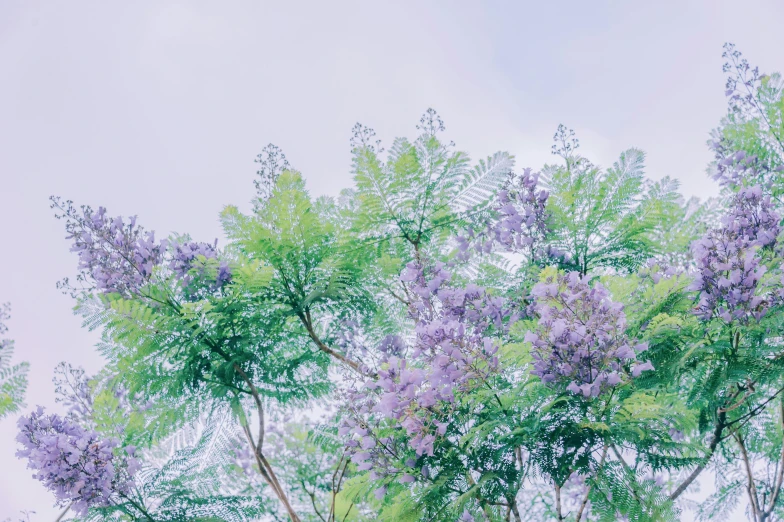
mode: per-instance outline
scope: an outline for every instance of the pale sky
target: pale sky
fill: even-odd
[[[52,368],[63,359],[95,372],[102,364],[93,347],[98,336],[86,332],[71,312],[72,301],[55,290],[55,281],[75,271],[76,260],[47,204],[51,193],[109,209],[110,214],[139,214],[139,221],[160,233],[187,232],[199,240],[222,238],[217,216],[225,204],[247,205],[253,193],[254,158],[269,141],[282,147],[292,165],[302,171],[313,194],[333,194],[350,185],[349,131],[357,120],[374,128],[387,144],[394,136],[413,135],[420,116],[431,105],[444,117],[448,137],[475,159],[503,149],[516,155],[518,166],[538,167],[550,159],[551,138],[559,122],[576,129],[584,154],[607,166],[625,148],[638,147],[648,152],[647,172],[653,179],[668,175],[680,179],[686,195],[710,196],[717,190],[704,173],[711,156],[704,143],[726,109],[721,53],[724,41],[733,41],[762,71],[784,70],[784,1],[545,2],[323,2],[155,1],[119,2],[0,0],[0,232],[4,254],[0,259],[0,301],[13,303],[10,335],[16,340],[17,358],[32,363],[27,405],[53,406]],[[54,519],[53,499],[14,456],[15,418],[0,420],[0,520],[24,510],[38,511],[34,522]]]

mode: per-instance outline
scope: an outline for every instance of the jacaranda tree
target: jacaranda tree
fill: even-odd
[[[709,169],[722,187],[721,198],[704,202],[680,196],[674,179],[646,179],[644,152],[624,150],[610,168],[602,168],[581,155],[574,132],[561,125],[555,133],[554,164],[516,170],[514,158],[503,151],[475,162],[444,139],[445,125],[432,108],[422,116],[415,139],[397,138],[386,150],[371,128],[356,124],[351,141],[353,186],[336,197],[310,197],[303,177],[274,144],[261,152],[251,213],[228,205],[221,214],[227,241],[224,247],[175,234],[161,240],[130,218],[52,198],[78,259],[78,277],[61,283],[89,328],[100,330],[106,367],[94,377],[63,364],[54,379],[66,416],[35,411],[19,420],[19,454],[75,520],[210,520],[373,521],[678,520],[698,480],[713,474],[716,488],[696,509],[702,519],[720,519],[745,496],[748,518],[760,522],[784,518],[784,238],[781,227],[784,187],[784,83],[778,75],[762,75],[730,45],[725,49],[729,111],[708,142],[716,156]]]

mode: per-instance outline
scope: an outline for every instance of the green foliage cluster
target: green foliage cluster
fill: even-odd
[[[784,475],[784,314],[770,293],[770,312],[754,321],[702,320],[693,313],[699,294],[689,288],[697,265],[689,246],[719,223],[729,199],[742,187],[762,184],[782,213],[784,85],[778,75],[735,80],[750,95],[731,99],[730,110],[713,136],[714,150],[743,151],[760,162],[739,184],[726,184],[722,200],[701,202],[680,197],[675,179],[646,179],[643,151],[627,149],[606,169],[581,156],[574,133],[561,126],[555,134],[554,163],[542,167],[538,181],[547,192],[545,242],[560,255],[544,260],[528,253],[486,252],[463,256],[456,236],[480,230],[499,216],[497,193],[513,186],[515,159],[503,151],[475,163],[443,138],[444,124],[434,110],[424,113],[415,139],[397,138],[386,151],[371,129],[357,124],[351,142],[354,186],[335,197],[311,198],[302,176],[274,145],[264,149],[250,214],[228,205],[220,215],[229,244],[214,258],[200,257],[189,275],[214,281],[223,261],[231,267],[230,283],[193,290],[168,264],[159,265],[138,292],[129,295],[84,291],[75,306],[88,328],[100,330],[106,367],[98,376],[62,392],[68,401],[90,400],[75,418],[108,436],[139,448],[144,463],[133,502],[93,508],[86,520],[242,520],[341,521],[678,520],[685,508],[683,495],[694,490],[697,479],[715,473],[717,488],[697,509],[703,519],[719,520],[741,501],[749,502],[748,515],[757,522],[784,518],[780,492]],[[393,335],[409,342],[416,337],[412,311],[416,301],[400,274],[412,266],[430,267],[446,262],[457,285],[482,284],[490,297],[505,297],[522,311],[519,319],[487,333],[499,346],[497,367],[460,390],[453,403],[433,406],[425,414],[446,422],[430,453],[414,454],[406,428],[367,409],[359,427],[390,447],[388,458],[412,480],[397,480],[361,466],[342,426],[362,406],[350,403],[351,391],[375,383],[390,366],[378,347]],[[571,271],[607,288],[624,307],[627,337],[647,342],[654,369],[589,398],[532,375],[533,351],[526,333],[537,328],[531,289],[538,283]],[[783,260],[780,248],[759,248],[758,253],[772,288]],[[727,49],[731,79],[747,73],[733,48]],[[0,353],[0,375],[21,375],[22,367],[7,367]]]
[[[17,411],[23,406],[24,396],[27,385],[27,374],[29,367],[28,363],[11,364],[14,348],[14,341],[7,339],[0,339],[0,419]],[[0,305],[0,335],[4,335],[8,330],[5,323],[10,317],[10,304]]]

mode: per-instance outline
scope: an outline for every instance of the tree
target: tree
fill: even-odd
[[[243,520],[342,521],[677,520],[683,509],[682,497],[707,469],[719,473],[718,489],[698,511],[706,520],[722,515],[745,489],[751,518],[759,522],[782,518],[781,486],[784,481],[784,353],[781,346],[784,282],[780,200],[782,87],[777,75],[759,75],[730,45],[726,50],[730,111],[709,142],[717,157],[712,169],[724,188],[722,198],[702,203],[680,197],[674,179],[646,180],[642,151],[631,148],[606,170],[579,155],[575,133],[560,125],[555,135],[556,164],[515,172],[514,157],[501,151],[475,164],[443,138],[444,122],[431,108],[423,116],[414,139],[399,138],[385,151],[373,130],[358,123],[351,139],[354,186],[334,198],[311,198],[302,176],[273,144],[262,151],[251,214],[228,205],[221,215],[228,242],[224,249],[177,235],[158,241],[135,222],[53,198],[80,261],[76,286],[64,281],[88,327],[101,329],[106,368],[95,378],[62,366],[57,383],[70,412],[64,419],[35,412],[21,422],[23,453],[39,476],[61,502],[85,518],[127,520]]]

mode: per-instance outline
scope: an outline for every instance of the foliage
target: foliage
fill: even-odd
[[[351,141],[353,186],[336,197],[311,198],[302,176],[273,144],[263,150],[250,214],[228,205],[220,215],[228,241],[226,248],[175,234],[159,242],[136,222],[52,198],[79,257],[78,287],[63,281],[87,327],[101,330],[106,367],[93,378],[66,365],[59,367],[55,384],[69,416],[46,418],[35,412],[22,426],[31,466],[52,471],[40,477],[85,520],[241,520],[342,521],[677,520],[688,506],[684,499],[707,470],[717,473],[717,489],[696,511],[704,519],[719,519],[747,495],[749,517],[758,522],[784,517],[780,492],[784,481],[784,271],[782,236],[782,83],[779,76],[759,74],[730,46],[726,47],[729,111],[708,143],[716,155],[710,169],[723,188],[722,198],[701,203],[681,197],[674,179],[647,180],[644,152],[629,148],[607,169],[580,155],[575,133],[559,125],[552,150],[559,162],[514,173],[514,157],[501,151],[475,163],[443,138],[445,124],[432,108],[422,116],[415,139],[397,138],[386,151],[372,129],[356,124]],[[101,465],[78,473],[68,467],[82,458]],[[46,439],[54,431],[64,444]]]
[[[0,339],[0,419],[19,410],[23,405],[24,395],[27,385],[28,363],[11,364],[14,348],[14,341],[10,339]],[[8,329],[5,323],[10,317],[10,304],[5,304],[0,307],[0,335],[7,333]]]

